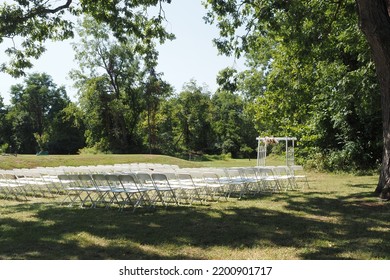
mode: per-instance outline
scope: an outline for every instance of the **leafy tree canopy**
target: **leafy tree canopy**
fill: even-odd
[[[75,153],[83,143],[80,127],[76,127],[73,120],[67,116],[66,111],[71,104],[64,87],[57,87],[50,76],[44,73],[35,73],[27,76],[23,83],[15,85],[11,87],[11,104],[6,115],[5,122],[10,128],[2,126],[2,129],[8,129],[9,136],[4,139],[10,146],[12,151],[20,153],[36,153],[36,146],[39,146],[39,150],[49,149],[51,153]]]
[[[77,30],[80,38],[78,44],[74,44],[75,57],[80,69],[73,71],[71,76],[75,81],[80,94],[80,104],[85,116],[87,143],[89,148],[93,148],[100,151],[107,151],[124,153],[140,151],[142,147],[142,128],[142,118],[146,119],[149,137],[148,146],[152,149],[154,115],[159,105],[160,100],[170,94],[170,86],[161,79],[162,74],[155,70],[158,54],[153,43],[149,43],[148,52],[140,52],[138,48],[141,39],[131,34],[126,41],[121,41],[113,36],[108,25],[99,23],[91,17],[86,17]]]
[[[220,31],[220,37],[215,39],[215,43],[221,53],[246,57],[248,70],[238,75],[238,87],[244,94],[248,101],[247,109],[255,123],[257,130],[266,135],[296,135],[307,150],[302,156],[306,158],[321,159],[323,154],[328,158],[324,167],[331,169],[367,168],[377,165],[381,150],[380,96],[376,80],[374,66],[367,43],[358,25],[355,0],[330,1],[310,0],[306,1],[264,0],[208,0],[205,4],[209,11],[205,21],[217,25]]]
[[[74,17],[80,17],[84,15],[89,15],[99,22],[108,24],[115,37],[122,41],[126,41],[129,35],[133,35],[141,39],[140,51],[148,52],[148,46],[153,39],[157,39],[162,43],[168,39],[173,39],[173,35],[165,31],[162,24],[164,20],[163,4],[172,2],[169,0],[139,0],[135,1],[129,0],[81,0],[77,1],[67,0],[56,1],[52,0],[36,0],[32,1],[20,0],[14,0],[0,5],[0,44],[6,39],[12,40],[12,46],[5,51],[11,59],[1,65],[1,70],[10,74],[15,77],[25,75],[25,70],[33,66],[31,59],[38,59],[45,50],[44,42],[48,40],[60,41],[72,38],[74,34]],[[159,7],[153,15],[148,7]]]

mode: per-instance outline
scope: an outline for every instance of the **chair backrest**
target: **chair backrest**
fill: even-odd
[[[77,174],[78,181],[81,187],[88,188],[96,188],[95,184],[91,175],[89,174],[79,174],[78,176]]]
[[[203,175],[203,179],[207,186],[222,186],[219,176],[214,172],[204,172]]]
[[[287,166],[275,166],[277,167],[273,167],[273,171],[275,175],[277,175],[281,176],[286,175],[288,174],[288,170]]]
[[[139,172],[140,173],[135,173],[136,179],[137,177],[137,182],[144,188],[154,189],[155,188],[154,183],[150,174],[149,173]]]
[[[3,179],[8,180],[17,180],[17,176],[13,175],[15,174],[6,173],[2,173],[1,176]]]
[[[109,182],[107,181],[106,176],[105,174],[97,173],[98,174],[93,174],[91,175],[94,184],[97,189],[103,191],[107,191],[107,189],[110,189],[115,187],[111,186]]]
[[[233,179],[242,179],[242,170],[238,168],[229,168],[225,169],[225,172],[228,178]]]
[[[303,173],[304,171],[303,166],[299,165],[291,165],[293,166],[289,166],[290,170],[294,173],[297,172],[301,172]]]
[[[151,176],[155,186],[158,189],[171,189],[179,186],[176,184],[176,180],[175,177],[172,177],[172,174],[158,173],[152,173]]]
[[[177,173],[177,178],[181,181],[191,183],[193,183],[193,179],[191,175],[188,173]]]
[[[75,174],[68,174],[64,176],[67,176],[68,180],[74,181],[78,181],[79,179],[79,175]]]
[[[134,190],[132,189],[140,190],[140,189],[137,183],[135,175],[131,174],[120,174],[122,175],[118,175],[118,179],[120,182],[122,186],[125,190],[130,190],[128,189]]]
[[[180,180],[176,172],[164,172],[161,174],[165,175],[166,178],[172,188],[180,188],[181,184]]]
[[[257,173],[256,175],[256,171],[255,168],[251,167],[247,167],[242,169],[243,174],[245,174],[245,176],[254,177],[256,177]]]
[[[118,175],[119,180],[123,182],[129,183],[133,183],[136,184],[136,179],[135,175],[131,174],[122,174]]]
[[[265,167],[259,166],[255,168],[257,169],[256,170],[260,178],[273,177],[274,177],[273,169],[268,167]]]
[[[105,174],[92,174],[91,176],[95,182],[105,182],[106,180]]]
[[[139,172],[140,173],[136,173],[136,177],[138,180],[138,181],[142,183],[147,182],[151,182],[152,180],[151,175],[149,173]]]
[[[8,187],[15,186],[13,187],[21,185],[18,183],[17,178],[14,174],[6,173],[1,173],[0,175],[0,179],[1,187],[10,186]]]
[[[257,180],[255,181],[259,180],[258,174],[257,173],[255,169],[256,168],[250,167],[245,167],[247,168],[242,168],[241,173],[242,171],[242,176],[246,178],[248,180]]]
[[[167,175],[166,174],[158,173],[154,173],[150,176],[152,176],[153,181],[168,181]]]
[[[60,174],[57,176],[61,184],[68,184],[70,181],[69,176],[66,174]]]

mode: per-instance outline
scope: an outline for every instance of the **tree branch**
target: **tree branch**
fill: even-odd
[[[63,5],[57,7],[53,9],[46,8],[42,6],[40,6],[32,10],[28,13],[26,15],[23,19],[25,20],[28,19],[33,18],[36,16],[40,15],[53,14],[65,9],[69,8],[72,3],[72,0],[67,0],[67,2]]]
[[[64,9],[65,9],[69,8],[72,2],[72,0],[67,0],[67,2],[63,5],[56,7],[58,8],[52,9],[44,9],[44,12],[49,13],[56,13]]]
[[[342,6],[344,2],[344,0],[340,0],[332,2],[333,4],[337,4],[337,6],[332,18],[330,22],[329,21],[329,25],[325,30],[324,35],[327,36],[332,32],[332,27],[334,22],[336,21]]]

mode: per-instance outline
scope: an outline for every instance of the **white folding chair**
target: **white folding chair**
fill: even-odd
[[[104,206],[108,207],[113,204],[115,204],[120,205],[124,198],[120,195],[123,191],[121,187],[120,188],[120,184],[115,186],[114,182],[108,182],[106,174],[97,173],[95,174],[91,174],[91,177],[93,181],[94,187],[95,185],[97,195],[95,201],[95,205],[102,203]],[[99,170],[101,170],[100,167]]]
[[[93,175],[92,175],[99,189],[100,188],[105,188],[109,189],[107,190],[109,199],[107,203],[107,207],[111,205],[115,205],[119,206],[119,210],[122,210],[124,206],[126,199],[125,191],[124,190],[117,175],[115,174],[95,174]]]
[[[213,194],[213,192],[208,188],[204,178],[203,173],[201,170],[197,169],[190,169],[186,170],[191,177],[194,185],[195,186],[200,197],[203,202],[211,201],[215,200]]]
[[[147,192],[151,207],[155,207],[158,203],[164,204],[163,199],[163,197],[159,190],[156,188],[152,178],[150,174],[146,172],[136,172],[135,175],[137,180],[136,181],[141,187],[142,189],[147,191]]]
[[[304,171],[303,166],[297,165],[293,165],[295,166],[289,166],[289,168],[294,179],[296,184],[296,188],[302,189],[305,187],[309,188],[309,184],[308,179]]]
[[[229,189],[226,193],[226,189],[225,184],[226,186],[227,182],[226,180],[223,184],[221,181],[219,176],[216,172],[208,171],[203,173],[203,178],[206,185],[206,187],[208,194],[211,198],[212,200],[217,201],[222,197],[224,197],[226,201],[227,199],[230,191]]]
[[[153,206],[152,201],[149,196],[150,190],[149,188],[144,188],[140,185],[137,183],[136,176],[133,174],[121,174],[123,175],[118,175],[118,178],[123,188],[127,198],[126,202],[132,203],[133,207],[133,213],[136,209],[136,208],[144,206],[144,205],[149,207]]]
[[[162,202],[164,206],[168,206],[170,204],[179,205],[179,202],[176,195],[176,192],[179,188],[175,186],[171,186],[168,179],[166,174],[160,173],[152,173],[151,176],[155,187],[157,192],[159,193],[161,198],[162,198]]]
[[[57,168],[44,168],[40,170],[40,171],[42,179],[48,184],[47,187],[49,192],[53,195],[59,195],[61,192],[62,191],[60,182],[57,176],[57,175],[63,173]]]
[[[194,196],[194,192],[196,191],[193,184],[192,185],[190,181],[184,180],[184,179],[183,175],[180,180],[180,178],[176,172],[170,172],[174,169],[166,166],[162,166],[169,171],[160,174],[166,175],[165,176],[168,181],[170,187],[173,191],[179,204],[191,204]]]
[[[257,166],[256,169],[259,178],[263,184],[263,191],[266,192],[276,192],[281,190],[282,189],[278,178],[274,175],[273,170],[272,168],[268,167]]]
[[[258,194],[262,191],[263,185],[257,173],[255,168],[251,167],[247,167],[240,169],[242,176],[243,177],[244,177],[247,182],[247,191],[254,196]]]
[[[293,177],[289,171],[288,167],[286,166],[275,166],[277,167],[273,167],[274,176],[279,180],[279,183],[282,189],[286,190],[285,191],[294,189],[295,182]]]
[[[229,186],[230,192],[229,197],[232,193],[237,192],[238,194],[238,198],[240,199],[244,196],[250,193],[249,184],[250,186],[251,181],[246,178],[243,174],[241,168],[226,168],[225,171],[228,177],[227,184]]]
[[[205,186],[204,184],[200,184],[196,185],[192,177],[189,173],[177,173],[177,177],[180,183],[181,188],[186,191],[188,203],[191,205],[194,201],[198,201],[202,204],[203,203],[203,199],[201,197],[201,193],[202,195]]]
[[[78,201],[81,203],[83,200],[82,193],[84,192],[84,188],[80,186],[79,181],[78,175],[76,174],[60,174],[59,173],[58,178],[61,184],[63,190],[66,196],[65,197],[61,203],[61,204],[65,204],[65,203],[69,206],[71,206]]]
[[[0,193],[2,193],[5,199],[7,199],[13,197],[16,199],[20,199],[21,195],[25,200],[27,200],[26,193],[23,187],[17,182],[17,178],[15,175],[8,173],[1,173],[0,176]]]
[[[35,172],[34,170],[26,169],[16,169],[15,168],[14,173],[17,178],[18,184],[25,190],[26,194],[27,195],[36,197],[39,196],[45,196],[47,184],[42,180],[40,174]]]

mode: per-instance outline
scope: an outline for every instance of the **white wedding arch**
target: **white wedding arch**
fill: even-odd
[[[291,166],[295,164],[294,161],[294,153],[295,141],[297,141],[297,137],[276,137],[270,136],[272,137],[257,137],[256,140],[258,141],[257,156],[257,166],[265,166],[266,164],[267,150],[267,146],[272,144],[276,144],[280,142],[281,141],[285,141],[286,161],[286,166]]]

